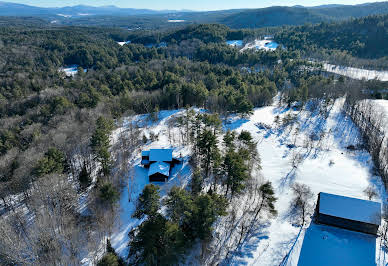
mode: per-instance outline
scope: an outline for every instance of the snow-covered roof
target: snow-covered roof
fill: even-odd
[[[151,151],[142,151],[142,156],[149,156],[150,152]]]
[[[159,162],[166,161],[172,161],[172,149],[152,149],[151,148],[149,157],[150,156],[149,160],[152,161],[157,161],[155,162],[161,161]]]
[[[372,224],[379,225],[381,224],[381,204],[377,202],[370,201],[353,198],[331,194],[321,192],[320,194],[319,211],[320,213],[341,218]]]
[[[156,173],[160,173],[166,176],[169,176],[170,166],[170,164],[163,162],[156,162],[151,164],[149,169],[148,176],[150,176]]]

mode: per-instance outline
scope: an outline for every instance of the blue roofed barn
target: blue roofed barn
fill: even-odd
[[[166,162],[171,162],[172,160],[172,149],[151,149],[149,152],[149,159],[151,163],[153,162],[157,162],[161,161]]]

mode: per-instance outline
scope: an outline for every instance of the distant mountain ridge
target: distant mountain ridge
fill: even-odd
[[[71,16],[78,16],[81,14],[100,15],[112,15],[116,16],[123,15],[134,15],[157,14],[161,14],[175,12],[179,12],[174,10],[162,10],[160,11],[148,9],[122,8],[117,7],[113,5],[103,6],[98,7],[83,5],[70,6],[54,8],[39,7],[22,4],[13,3],[9,2],[4,2],[0,1],[0,16],[45,16],[49,15],[54,16],[60,14]]]
[[[159,11],[148,9],[120,8],[112,5],[97,7],[81,5],[56,8],[46,8],[6,2],[0,2],[0,16],[29,16],[53,19],[57,23],[67,25],[92,25],[97,26],[106,25],[124,27],[137,26],[140,20],[147,27],[166,25],[169,20],[177,20],[186,24],[197,23],[217,23],[226,25],[232,28],[249,28],[272,27],[287,25],[302,25],[306,23],[313,23],[339,21],[347,19],[352,17],[357,18],[372,15],[379,15],[388,14],[388,2],[383,2],[369,3],[357,5],[341,5],[335,4],[316,6],[312,7],[296,6],[289,7],[285,6],[275,6],[266,8],[252,9],[240,9],[213,11],[166,10]]]

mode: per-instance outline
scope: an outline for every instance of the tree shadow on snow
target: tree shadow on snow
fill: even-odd
[[[219,264],[223,266],[230,265],[248,265],[246,258],[254,258],[256,252],[259,245],[261,241],[269,239],[267,228],[271,225],[267,221],[266,223],[259,225],[251,234],[242,245],[235,250],[236,251],[231,252],[229,257]]]
[[[249,119],[243,118],[235,118],[228,119],[224,121],[223,122],[223,128],[225,131],[230,130],[234,130],[241,127],[244,124],[250,121]]]

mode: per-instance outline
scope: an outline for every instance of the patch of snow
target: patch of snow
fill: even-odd
[[[376,79],[382,81],[388,81],[388,71],[384,71],[370,70],[363,69],[350,67],[334,65],[332,64],[324,63],[323,65],[323,69],[328,72],[340,75],[349,77],[354,79],[363,80],[361,79],[371,80]]]
[[[171,19],[167,21],[170,23],[181,23],[187,21],[185,20],[177,20]]]
[[[73,15],[65,14],[57,14],[57,16],[59,16],[67,18],[71,18],[72,16]]]
[[[260,40],[262,39],[256,39],[255,41],[248,43],[240,50],[243,51],[251,49],[259,50],[272,51],[276,50],[279,45],[279,44],[272,40],[268,39]]]
[[[374,100],[374,103],[378,106],[382,108],[383,111],[384,109],[385,115],[385,120],[386,130],[388,130],[388,100]]]
[[[70,76],[74,77],[78,72],[78,65],[72,65],[70,66],[64,67],[59,69],[59,71],[64,72],[67,77],[72,77]],[[87,69],[83,69],[84,73],[88,72],[87,71]]]
[[[130,41],[125,41],[121,42],[117,42],[120,46],[127,45],[125,44],[129,44],[132,42]]]
[[[227,43],[227,44],[234,47],[239,47],[243,46],[243,40],[229,40],[225,42]]]

